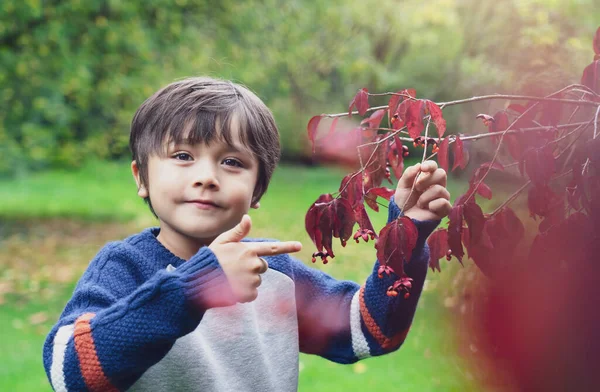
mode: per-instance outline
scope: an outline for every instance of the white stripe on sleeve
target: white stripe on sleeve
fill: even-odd
[[[354,295],[351,302],[350,319],[352,345],[355,356],[360,359],[371,357],[368,343],[362,331],[361,325],[360,304],[359,296],[360,290],[359,288]]]
[[[68,342],[74,331],[74,324],[59,327],[54,339],[52,359],[52,363],[50,372],[51,380],[53,387],[56,392],[67,392],[63,370],[65,354]]]

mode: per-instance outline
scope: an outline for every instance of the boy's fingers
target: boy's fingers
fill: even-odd
[[[260,243],[256,242],[247,244],[259,257],[266,256],[297,252],[301,250],[302,246],[300,242],[294,241],[289,241],[285,242],[264,242]]]
[[[252,225],[251,220],[249,215],[245,214],[242,218],[240,222],[233,228],[223,233],[216,238],[214,242],[221,243],[238,242],[247,236],[250,231]]]
[[[430,187],[434,185],[438,184],[445,187],[447,182],[447,176],[445,170],[440,168],[435,170],[434,172],[424,172],[418,177],[416,185],[416,189],[420,191],[424,191]]]
[[[398,183],[398,188],[411,188],[416,176],[420,171],[421,165],[422,164],[418,163],[414,165],[407,168],[402,175]]]
[[[419,198],[418,205],[422,208],[428,207],[429,203],[437,199],[443,199],[450,200],[450,194],[448,190],[444,187],[442,185],[436,184],[427,189]]]
[[[421,171],[426,172],[433,172],[437,170],[438,169],[438,165],[436,161],[430,160],[426,160],[428,161],[424,161],[421,165]]]
[[[434,200],[429,203],[429,210],[440,218],[447,216],[450,212],[452,208],[451,204],[448,199],[443,198],[439,198]]]
[[[260,257],[258,257],[260,263],[257,268],[257,273],[260,274],[265,273],[268,269],[268,263],[264,258]]]

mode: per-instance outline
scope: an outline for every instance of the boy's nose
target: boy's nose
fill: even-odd
[[[219,189],[219,183],[214,169],[205,166],[200,168],[197,174],[195,179],[194,186],[199,187],[205,187],[211,189]]]

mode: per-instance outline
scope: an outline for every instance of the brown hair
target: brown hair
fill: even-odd
[[[166,146],[172,142],[177,144],[186,141],[190,143],[208,143],[219,138],[232,145],[231,125],[234,118],[239,129],[240,140],[256,157],[259,163],[258,177],[252,200],[252,204],[258,202],[266,190],[281,153],[278,130],[271,112],[257,96],[245,87],[228,81],[205,77],[195,77],[174,82],[156,92],[139,107],[132,120],[129,144],[133,159],[137,162],[142,184],[148,187],[148,175],[147,168],[149,156],[153,154],[161,155],[166,153]],[[145,199],[152,210],[151,200]]]

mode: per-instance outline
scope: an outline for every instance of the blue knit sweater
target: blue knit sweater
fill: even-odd
[[[115,391],[128,390],[159,391],[293,391],[297,390],[299,352],[316,354],[339,363],[352,363],[363,358],[384,354],[399,349],[410,327],[427,272],[428,250],[425,241],[440,221],[416,222],[420,237],[411,260],[406,266],[406,273],[414,279],[410,298],[388,297],[386,291],[396,277],[377,278],[378,261],[363,287],[351,281],[339,281],[287,255],[268,257],[269,269],[263,276],[256,301],[243,304],[228,304],[231,289],[215,255],[206,247],[201,248],[188,262],[172,254],[156,238],[159,228],[147,229],[122,241],[107,244],[95,257],[78,283],[71,299],[46,339],[43,356],[46,372],[55,391]],[[391,201],[388,220],[399,217],[400,209]]]

